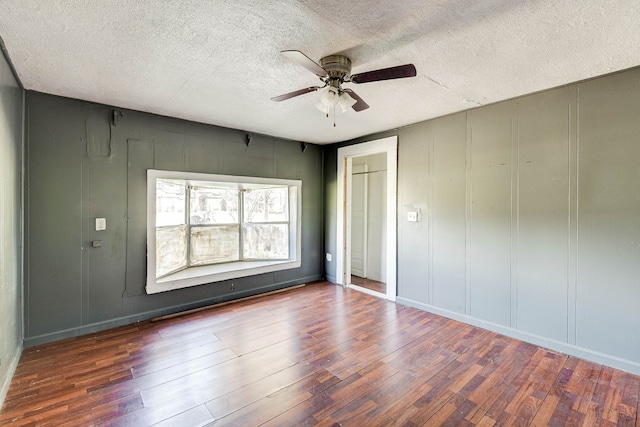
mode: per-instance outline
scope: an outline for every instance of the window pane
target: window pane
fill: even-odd
[[[243,254],[245,259],[289,259],[289,226],[286,224],[243,224]]]
[[[190,195],[190,222],[192,225],[205,224],[223,224],[238,223],[238,190],[221,189],[202,187],[192,187]]]
[[[227,226],[195,227],[191,228],[191,265],[202,265],[233,261],[239,260],[239,225],[229,225]]]
[[[156,228],[156,278],[180,269],[186,267],[187,247],[187,228],[185,224],[180,226]]]
[[[244,222],[288,222],[288,187],[280,187],[278,188],[252,189],[248,189],[243,192],[244,202]]]
[[[158,179],[156,182],[156,226],[164,226],[185,224],[185,186],[184,182],[180,183],[176,183],[171,181]]]

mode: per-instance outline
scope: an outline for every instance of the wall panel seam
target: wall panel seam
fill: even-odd
[[[466,224],[465,237],[465,305],[464,310],[465,314],[470,315],[471,309],[471,250],[472,228],[471,224],[472,216],[472,202],[473,198],[472,189],[472,173],[473,169],[472,165],[471,156],[473,136],[472,117],[472,111],[465,114],[466,124],[466,137],[465,158],[466,182],[465,187],[466,191],[465,204],[465,220]]]
[[[511,160],[512,168],[511,184],[512,190],[511,195],[512,199],[511,214],[511,230],[512,234],[511,239],[511,306],[511,328],[518,329],[518,271],[519,245],[520,193],[519,147],[520,141],[520,116],[519,107],[516,102],[516,108],[515,121],[512,116]]]
[[[435,175],[434,171],[435,165],[435,136],[433,130],[429,137],[429,156],[428,187],[427,228],[429,242],[428,247],[428,298],[429,304],[434,304],[434,276],[433,272],[434,266],[434,244],[433,240],[434,236],[433,232],[434,228],[434,183]]]

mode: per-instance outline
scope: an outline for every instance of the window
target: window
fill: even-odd
[[[147,170],[147,294],[273,271],[299,267],[301,250],[300,244],[301,224],[301,180],[290,180],[201,174],[170,171]]]

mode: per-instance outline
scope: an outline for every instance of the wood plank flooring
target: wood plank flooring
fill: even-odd
[[[386,283],[381,282],[353,275],[351,275],[351,284],[357,285],[386,295]]]
[[[435,315],[379,299],[357,291],[323,282],[284,292],[155,323],[144,322],[24,350],[0,416],[0,425],[31,426],[252,426],[445,426],[531,425],[640,426],[638,415],[640,377],[545,349]]]

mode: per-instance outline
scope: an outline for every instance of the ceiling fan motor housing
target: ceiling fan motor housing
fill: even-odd
[[[337,87],[333,82],[342,83],[346,76],[350,75],[351,69],[351,61],[348,57],[340,55],[330,55],[320,60],[320,65],[327,71],[331,86]]]

